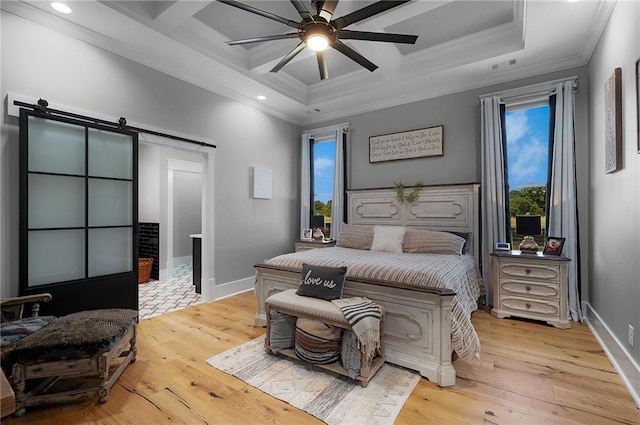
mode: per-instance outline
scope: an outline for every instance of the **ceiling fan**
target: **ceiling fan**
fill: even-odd
[[[228,45],[238,45],[293,38],[300,38],[300,43],[277,64],[270,72],[278,72],[307,46],[316,52],[321,80],[328,79],[328,67],[325,53],[326,47],[331,47],[372,72],[379,67],[345,44],[340,40],[364,40],[382,42],[414,44],[419,36],[398,34],[346,30],[345,27],[408,2],[411,0],[397,1],[379,1],[363,8],[333,20],[333,14],[339,0],[311,0],[311,6],[316,10],[313,15],[301,0],[290,0],[303,20],[299,22],[293,21],[282,17],[233,0],[217,0],[223,3],[284,24],[298,30],[295,32],[247,39],[228,41]]]

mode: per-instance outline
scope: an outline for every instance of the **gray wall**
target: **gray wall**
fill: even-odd
[[[589,162],[590,172],[590,206],[591,218],[588,224],[590,238],[589,279],[590,294],[587,301],[636,361],[640,362],[640,156],[637,152],[637,130],[635,88],[635,62],[640,56],[640,2],[618,2],[589,64],[590,84],[589,142],[591,155]],[[623,157],[623,168],[615,173],[605,174],[604,135],[604,84],[616,67],[622,67]],[[627,330],[629,324],[635,328],[635,346],[631,347],[627,342]]]
[[[160,223],[160,171],[159,167],[160,153],[161,148],[157,145],[143,143],[139,143],[138,154],[138,218],[139,222],[143,222]]]
[[[210,140],[216,144],[215,265],[216,284],[220,284],[253,277],[253,263],[292,249],[293,241],[298,235],[297,179],[300,132],[299,127],[141,65],[2,11],[1,16],[1,63],[2,129],[0,151],[0,225],[1,287],[3,296],[17,295],[18,285],[18,134],[17,119],[5,115],[7,92],[43,98],[55,103],[114,117],[124,116],[129,121]],[[273,199],[267,201],[250,199],[250,168],[255,164],[273,169]]]
[[[202,213],[202,174],[180,171],[175,170],[173,174],[173,212],[174,216],[173,225],[174,234],[173,237],[173,254],[174,258],[192,256],[192,241],[189,234],[201,234]]]
[[[479,181],[479,145],[477,141],[476,116],[479,111],[478,95],[470,92],[464,92],[359,115],[341,120],[350,122],[351,136],[351,143],[348,151],[350,168],[349,179],[349,187],[355,189],[383,187],[392,187],[393,183],[401,181],[406,185],[412,185],[419,180],[424,184],[459,183],[469,183]],[[369,164],[369,137],[371,136],[434,126],[444,125],[443,156],[440,156]]]

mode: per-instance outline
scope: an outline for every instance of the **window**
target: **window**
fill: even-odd
[[[515,107],[507,106],[505,114],[507,174],[512,241],[514,247],[518,246],[524,236],[515,234],[515,215],[541,215],[542,235],[534,237],[542,250],[546,231],[547,191],[549,179],[549,142],[550,108],[546,102],[529,103]]]
[[[345,153],[348,142],[349,124],[345,123],[339,125],[311,130],[302,134],[301,160],[300,213],[300,236],[305,229],[320,227],[325,229],[323,234],[327,238],[336,239],[340,231],[341,223],[345,221],[346,213],[345,190],[347,186],[346,175],[346,158]]]
[[[333,198],[334,190],[335,156],[336,142],[335,138],[321,140],[313,140],[310,151],[311,155],[311,193],[312,217],[310,218],[311,227],[321,227],[327,238],[330,234]]]

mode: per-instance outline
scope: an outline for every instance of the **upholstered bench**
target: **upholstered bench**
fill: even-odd
[[[53,319],[50,323],[2,350],[2,366],[11,373],[9,379],[15,392],[16,416],[23,415],[26,407],[48,404],[81,401],[89,397],[97,396],[102,404],[108,400],[110,389],[128,365],[136,360],[136,351],[135,342],[138,311],[125,309],[105,309],[84,311]],[[123,360],[116,365],[117,359]]]
[[[297,295],[295,288],[272,295],[266,299],[265,306],[267,321],[267,327],[265,341],[265,348],[267,352],[285,355],[285,356],[301,360],[292,348],[294,341],[294,334],[296,330],[296,319],[300,318],[313,320],[347,330],[352,330],[351,326],[339,308],[335,306],[332,302],[321,299]],[[355,377],[338,362],[327,364],[320,364],[314,363],[315,366],[358,380],[362,386],[366,387],[368,383],[385,362],[383,341],[380,340],[380,351],[378,356],[368,359],[362,353],[358,363],[360,365],[359,374]],[[384,310],[381,308],[382,318],[380,325],[380,335],[384,319]]]

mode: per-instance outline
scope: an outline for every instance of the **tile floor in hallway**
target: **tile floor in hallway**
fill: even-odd
[[[177,266],[174,271],[174,277],[170,279],[162,281],[152,280],[146,283],[138,285],[139,289],[139,314],[140,320],[146,319],[172,311],[185,308],[189,306],[203,302],[201,295],[195,292],[195,287],[192,283],[192,267],[190,263],[185,265]]]

